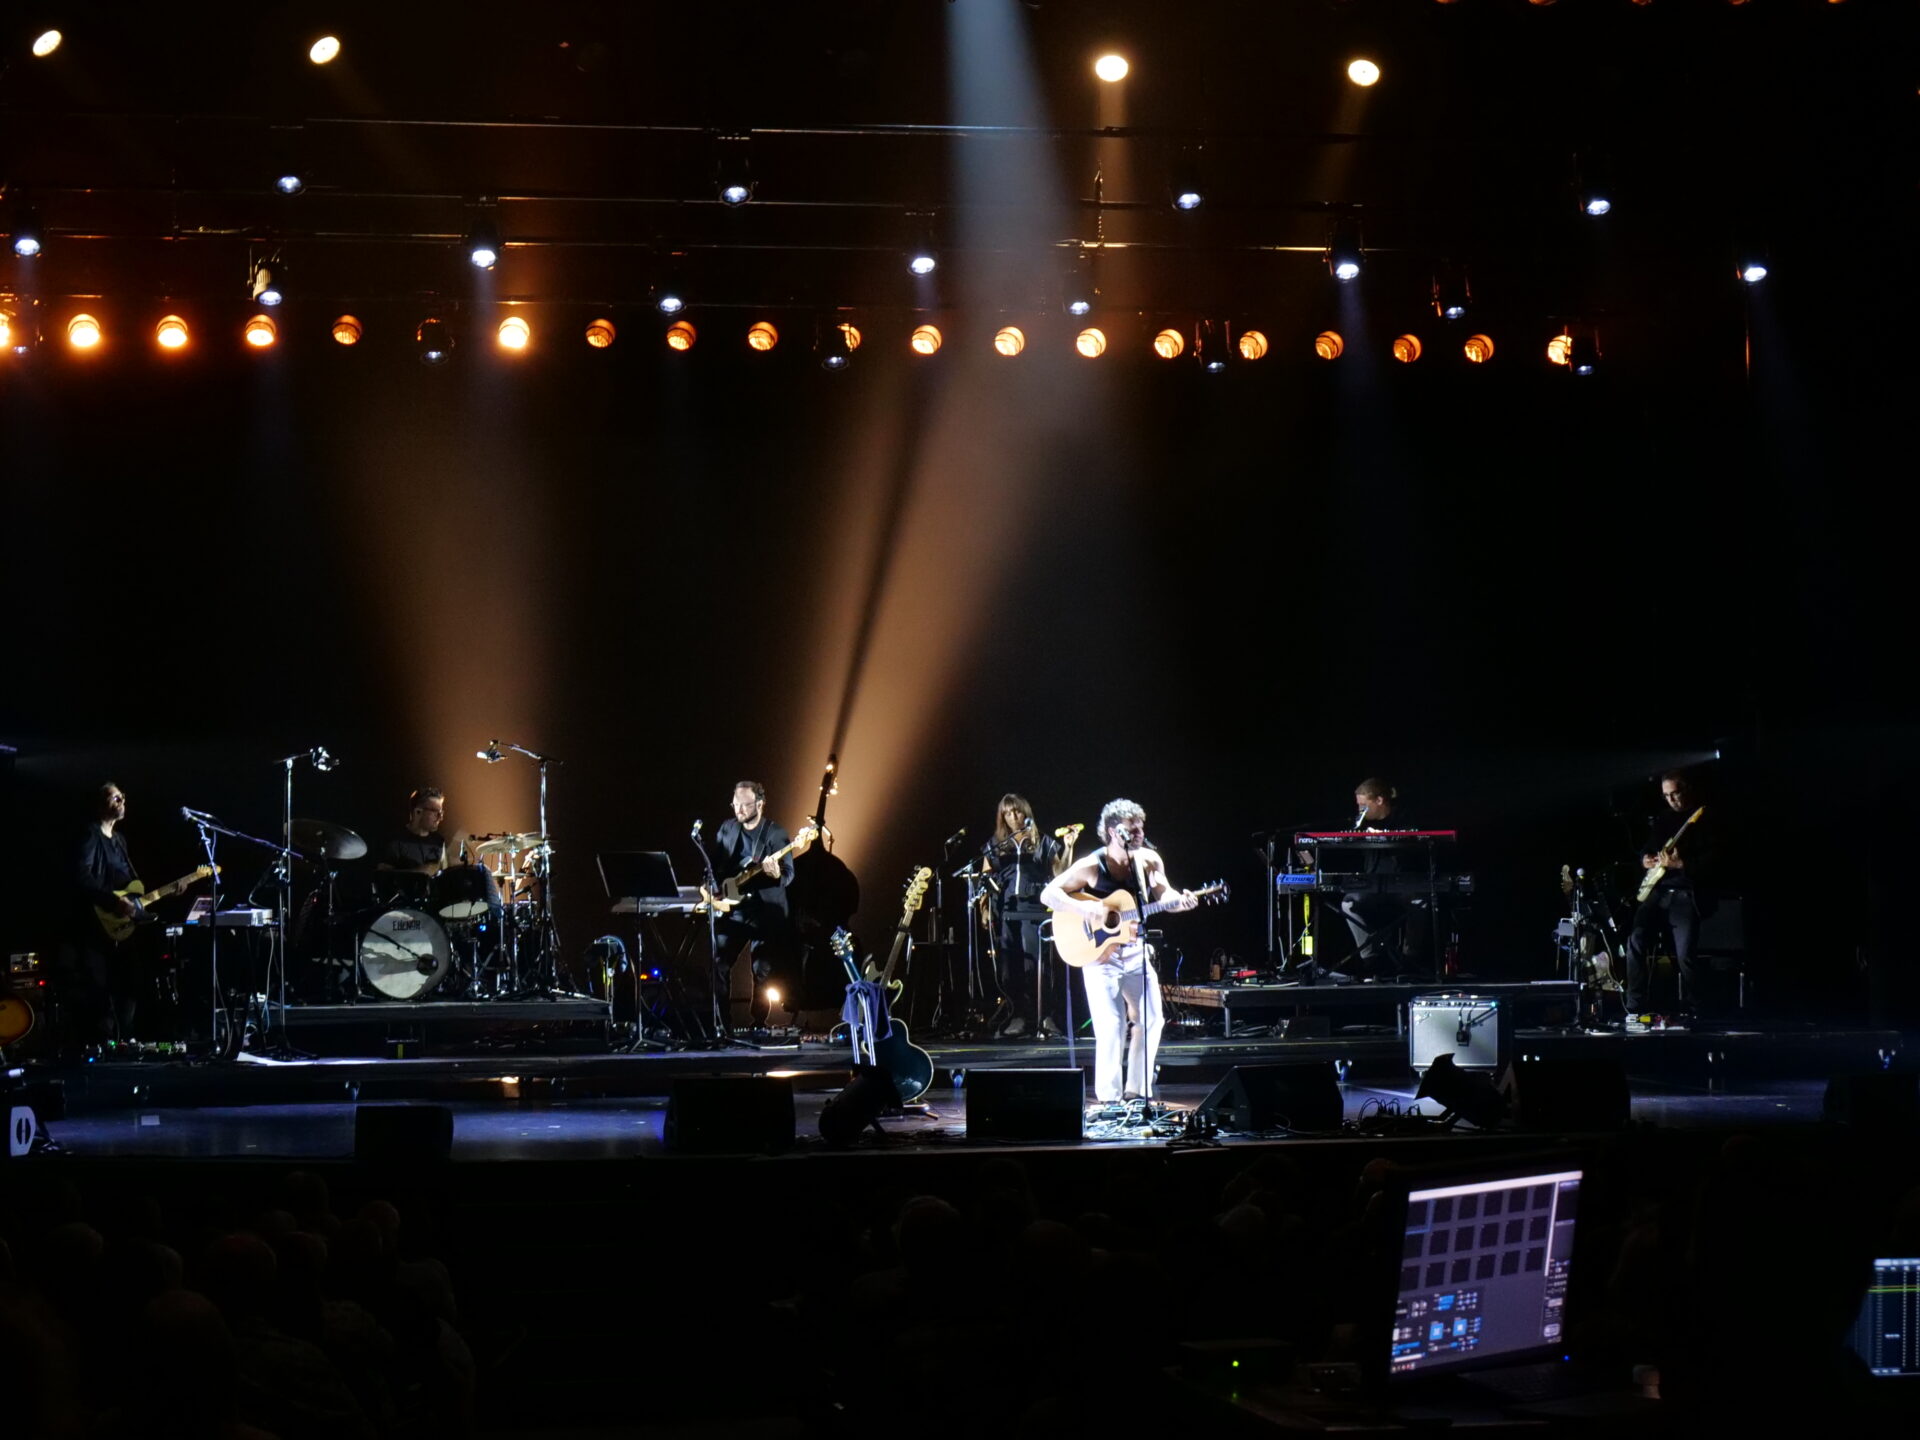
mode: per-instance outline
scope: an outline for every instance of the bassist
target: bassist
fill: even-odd
[[[1158,976],[1141,937],[1082,969],[1090,1017],[1096,1039],[1095,1096],[1102,1104],[1152,1094],[1154,1067],[1164,1022]],[[1075,891],[1102,898],[1123,890],[1135,894],[1139,902],[1163,902],[1169,910],[1192,910],[1199,902],[1191,892],[1172,888],[1160,855],[1145,845],[1143,808],[1128,799],[1114,799],[1103,808],[1097,826],[1104,848],[1068,867],[1043,888],[1040,899],[1050,910],[1102,919],[1105,909],[1091,900],[1075,898]],[[1132,1025],[1131,1045],[1125,1032]]]
[[[790,949],[787,887],[793,879],[794,865],[791,853],[777,860],[774,855],[790,846],[791,838],[785,830],[766,816],[766,791],[760,782],[745,779],[735,785],[731,803],[732,815],[720,825],[707,847],[716,874],[723,877],[752,869],[757,871],[740,903],[717,920],[719,979],[724,988],[733,961],[748,944],[754,944],[753,969],[756,980],[765,980],[774,972],[774,961]]]
[[[1681,1009],[1691,1011],[1699,1004],[1704,977],[1695,955],[1700,921],[1715,909],[1712,886],[1718,858],[1713,808],[1703,807],[1684,771],[1668,771],[1660,780],[1663,810],[1651,818],[1641,859],[1642,871],[1665,870],[1635,912],[1626,949],[1625,1008],[1627,1029],[1631,1032],[1648,1029],[1650,959],[1664,929],[1671,929],[1674,956],[1679,970]]]
[[[138,979],[128,945],[113,943],[103,931],[95,909],[129,920],[140,914],[137,902],[115,893],[132,885],[138,878],[130,860],[125,840],[116,829],[127,813],[126,796],[118,785],[110,782],[99,787],[96,816],[86,828],[75,855],[69,937],[63,953],[73,1019],[67,1039],[76,1045],[96,1045],[131,1038],[137,1003]]]

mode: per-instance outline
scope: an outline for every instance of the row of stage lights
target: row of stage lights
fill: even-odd
[[[1266,359],[1274,346],[1265,332],[1250,328],[1233,333],[1222,326],[1220,344],[1210,353],[1200,332],[1191,337],[1176,327],[1162,327],[1151,336],[1147,349],[1158,359],[1172,361],[1190,356],[1211,374],[1229,369],[1229,360],[1251,363]],[[1546,359],[1579,375],[1595,374],[1599,359],[1598,336],[1588,328],[1568,328],[1551,337],[1546,347]],[[861,329],[849,321],[819,326],[813,347],[823,369],[845,370],[866,339]],[[428,317],[418,325],[412,337],[421,362],[437,366],[449,360],[456,344],[454,327],[442,317]],[[68,346],[83,353],[99,348],[107,336],[100,319],[88,311],[70,316],[65,329]],[[500,320],[493,334],[498,348],[512,355],[532,348],[533,328],[527,316],[513,313]],[[167,313],[154,325],[153,343],[165,352],[179,352],[190,346],[191,328],[182,316]],[[276,345],[281,327],[265,313],[250,316],[240,331],[244,345],[256,351]],[[936,323],[920,323],[909,332],[906,349],[915,356],[931,357],[946,347],[946,335]],[[0,351],[25,355],[33,348],[31,335],[9,310],[0,309]],[[1021,325],[1000,325],[991,338],[992,352],[1010,360],[1029,349],[1029,336]],[[1091,325],[1076,332],[1072,344],[1075,354],[1096,360],[1115,348],[1104,329]],[[697,345],[700,331],[693,321],[681,317],[664,329],[662,340],[671,351],[685,353]],[[774,321],[760,320],[748,325],[743,338],[749,351],[770,353],[782,342]],[[1394,361],[1410,365],[1422,359],[1430,347],[1410,331],[1394,337],[1389,350]],[[358,317],[343,313],[331,322],[330,337],[342,347],[360,344],[367,328]],[[1486,333],[1474,333],[1461,342],[1460,353],[1469,364],[1482,365],[1494,359],[1496,344]],[[1329,329],[1314,335],[1311,350],[1321,361],[1337,361],[1348,349],[1342,333]],[[590,349],[612,348],[619,332],[612,319],[596,318],[585,327],[583,338]]]

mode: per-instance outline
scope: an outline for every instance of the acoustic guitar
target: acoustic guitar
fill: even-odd
[[[768,859],[777,862],[791,854],[797,855],[805,852],[819,836],[820,831],[811,824],[802,829],[786,846],[761,858],[719,884],[718,893],[711,892],[703,886],[700,891],[703,900],[714,908],[715,914],[726,914],[754,892],[747,888],[757,876],[765,877],[762,866]]]
[[[1645,876],[1636,896],[1637,901],[1643,903],[1648,900],[1658,884],[1668,873],[1668,866],[1664,863],[1657,863],[1645,871]],[[1659,853],[1663,856],[1673,851],[1687,831],[1704,813],[1704,805],[1693,812]]]
[[[136,880],[126,887],[113,892],[118,898],[134,900],[137,910],[132,918],[95,906],[95,914],[108,939],[119,944],[132,935],[137,927],[155,918],[147,907],[154,902],[180,892],[198,881],[219,873],[220,867],[203,865],[186,875],[152,891],[147,891],[142,881]]]
[[[23,999],[13,995],[0,993],[0,1049],[23,1039],[33,1030],[35,1023],[35,1013],[31,1005]]]
[[[1139,938],[1141,920],[1172,909],[1174,901],[1157,901],[1139,907],[1130,893],[1120,889],[1103,898],[1084,891],[1069,898],[1096,902],[1104,907],[1104,917],[1096,919],[1065,911],[1056,912],[1053,919],[1053,938],[1060,957],[1069,966],[1080,967],[1103,961],[1113,952]],[[1230,888],[1223,879],[1191,892],[1203,904],[1218,903],[1230,897]]]

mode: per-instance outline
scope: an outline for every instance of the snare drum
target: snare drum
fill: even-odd
[[[359,944],[359,965],[369,987],[385,997],[401,1000],[417,999],[433,991],[446,977],[452,952],[446,932],[435,917],[415,909],[391,908],[374,919],[361,936]]]
[[[431,890],[431,908],[444,920],[455,921],[482,918],[489,913],[491,899],[497,894],[491,873],[482,865],[462,865],[446,868],[434,877]]]

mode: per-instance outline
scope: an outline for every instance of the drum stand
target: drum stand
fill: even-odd
[[[517,944],[514,952],[515,974],[522,987],[508,999],[552,999],[562,994],[559,983],[559,941],[551,891],[553,880],[552,849],[549,839],[548,818],[549,770],[562,761],[516,743],[496,741],[490,743],[489,752],[499,749],[511,750],[535,761],[539,769],[539,831],[541,842],[534,852],[539,870],[539,896],[536,913],[533,973],[530,978],[522,978]]]

